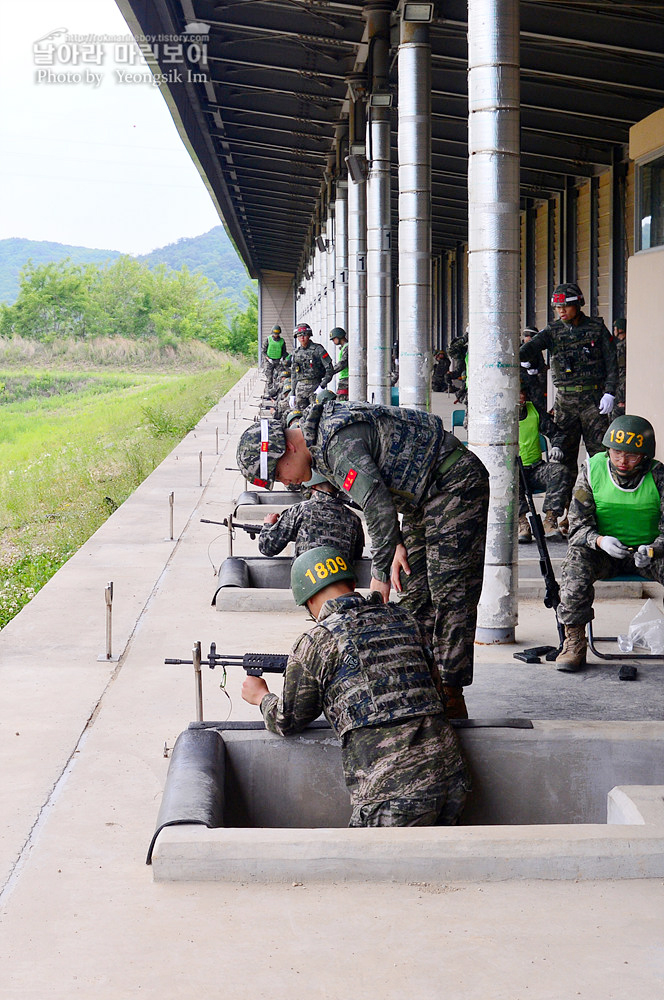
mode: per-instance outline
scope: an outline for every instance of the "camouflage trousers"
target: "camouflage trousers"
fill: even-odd
[[[315,394],[319,385],[319,381],[314,382],[307,380],[301,379],[296,382],[295,397],[295,408],[300,410],[304,413],[315,400]]]
[[[349,389],[349,382],[348,378],[344,378],[338,380],[336,391],[336,395],[343,400],[347,400]]]
[[[536,375],[532,376],[528,375],[522,380],[522,384],[525,389],[527,396],[539,410],[543,411],[547,410],[546,400],[547,396],[547,377],[545,372],[543,375]]]
[[[472,784],[456,734],[444,715],[440,714],[415,717],[388,724],[354,730],[349,741],[345,737],[342,753],[344,771],[353,806],[349,827],[451,825],[457,823]]]
[[[567,392],[557,389],[553,417],[555,422],[566,435],[566,440],[563,448],[565,456],[563,461],[573,474],[575,481],[578,470],[578,454],[582,437],[589,457],[604,450],[601,442],[610,422],[610,416],[599,414],[598,405],[604,391],[590,389],[580,392]],[[564,506],[568,507],[571,494],[571,486],[566,501]]]
[[[562,515],[567,505],[575,479],[573,473],[563,463],[551,461],[547,462],[541,461],[529,466],[524,466],[524,472],[529,488],[532,493],[546,492],[542,507],[545,513],[550,510],[558,517]],[[519,516],[525,515],[529,508],[519,476]]]
[[[268,359],[264,364],[264,370],[266,378],[266,387],[265,391],[267,395],[272,396],[277,387],[275,383],[275,377],[279,371],[279,363]]]
[[[488,473],[479,459],[468,451],[438,480],[417,512],[403,516],[402,535],[412,575],[402,574],[403,604],[420,622],[428,638],[443,684],[458,687],[472,684],[477,607],[482,589],[489,492]]]
[[[561,585],[561,599],[557,612],[559,621],[564,624],[585,624],[593,619],[594,581],[607,580],[620,575],[635,575],[664,584],[664,557],[659,556],[653,559],[648,566],[640,569],[635,566],[633,556],[620,560],[611,557],[601,549],[592,549],[587,546],[578,546],[571,544],[562,566]]]

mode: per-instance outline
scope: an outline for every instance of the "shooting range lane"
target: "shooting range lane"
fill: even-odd
[[[43,1000],[45,988],[53,999],[188,998],[202,992],[244,998],[264,996],[282,1000],[308,992],[331,995],[436,998],[442,981],[463,1000],[493,995],[495,981],[527,983],[529,997],[576,996],[591,1000],[632,992],[636,972],[640,1000],[661,997],[661,880],[473,883],[434,878],[353,885],[239,885],[154,883],[144,858],[156,821],[169,762],[162,754],[196,715],[192,667],[163,664],[166,657],[189,659],[195,640],[230,652],[285,652],[307,624],[305,615],[240,612],[223,615],[210,606],[216,570],[226,553],[225,529],[199,523],[202,516],[221,521],[245,484],[234,466],[236,437],[256,411],[245,406],[215,455],[215,415],[202,422],[0,636],[2,686],[0,760],[3,766],[3,913],[0,931],[0,996]],[[510,646],[477,648],[477,678],[467,700],[473,716],[519,715],[540,718],[662,719],[661,681],[655,666],[639,666],[639,684],[623,684],[612,678],[618,668],[600,665],[572,678],[544,666],[515,663]],[[518,634],[520,646],[552,641],[555,630],[550,613],[538,602],[523,603]],[[224,720],[230,708],[217,671],[207,669],[203,679],[206,716]],[[598,607],[598,630],[605,634],[630,621],[640,601],[615,602]],[[104,587],[114,580],[114,663],[97,661],[104,647]],[[228,673],[231,719],[259,719],[258,712],[239,699],[244,672]],[[168,493],[175,491],[175,542],[168,542]],[[238,554],[256,553],[249,537],[238,539]],[[197,485],[201,448],[205,487]],[[386,912],[400,915],[386,927]]]

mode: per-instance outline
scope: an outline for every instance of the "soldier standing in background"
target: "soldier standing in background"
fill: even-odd
[[[621,317],[615,319],[613,323],[613,330],[616,352],[619,376],[614,407],[612,414],[613,419],[624,414],[625,410],[626,386],[626,319]]]
[[[521,346],[519,355],[522,362],[534,362],[543,349],[549,351],[554,384],[557,390],[553,416],[555,422],[565,435],[564,462],[576,477],[579,446],[582,436],[588,455],[592,456],[603,450],[602,438],[608,426],[610,414],[613,408],[618,381],[618,371],[615,346],[610,335],[601,318],[586,316],[581,310],[585,300],[578,284],[566,283],[556,286],[551,301],[559,317]]]
[[[291,585],[297,605],[306,605],[318,625],[296,641],[287,662],[282,697],[271,694],[263,677],[248,676],[242,686],[242,698],[260,708],[267,729],[284,737],[299,732],[323,712],[342,743],[342,765],[352,804],[351,827],[451,825],[458,821],[470,784],[456,736],[446,718],[440,692],[440,677],[424,646],[424,637],[415,619],[400,605],[383,603],[377,593],[365,598],[354,592],[354,574],[338,550],[325,546],[305,552],[292,564]]]
[[[288,351],[284,340],[281,335],[282,331],[280,325],[275,325],[272,330],[270,337],[268,337],[263,345],[264,367],[267,382],[266,389],[268,396],[273,394],[275,376],[280,368],[280,363],[288,356]]]
[[[548,367],[540,350],[536,357],[529,361],[520,363],[527,377],[526,390],[528,397],[540,412],[547,412],[547,375]],[[538,332],[537,327],[526,327],[523,332],[523,343],[529,343]]]
[[[453,718],[468,717],[462,688],[472,683],[477,607],[482,587],[489,491],[488,474],[480,460],[445,429],[439,417],[419,410],[332,400],[312,405],[298,427],[285,431],[275,420],[264,420],[244,430],[237,449],[237,463],[248,481],[266,487],[273,481],[299,484],[311,479],[312,468],[350,496],[363,511],[371,538],[373,560],[371,585],[388,602],[391,584],[402,596],[402,604],[414,614],[425,632],[443,682],[448,715]]]
[[[311,341],[312,332],[308,323],[301,323],[294,329],[294,335],[297,345],[293,352],[291,365],[292,379],[290,406],[304,412],[314,399],[316,390],[320,386],[324,388],[331,380],[333,367],[329,354],[322,345]]]
[[[348,399],[348,382],[349,376],[347,335],[345,329],[336,326],[331,332],[330,337],[339,352],[336,363],[333,368],[333,375],[338,375],[336,394],[340,399]]]

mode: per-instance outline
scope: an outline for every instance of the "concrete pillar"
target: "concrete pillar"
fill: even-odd
[[[520,160],[519,127],[519,0],[468,0],[469,149],[468,195],[469,199],[469,445],[490,471],[491,491],[483,591],[478,611],[477,639],[481,642],[513,642],[517,617],[518,578],[516,552],[518,420],[520,301],[520,257],[519,200]]]
[[[399,295],[398,306],[399,328],[399,404],[425,410],[430,408],[431,297],[431,55],[428,24],[402,20],[398,63],[399,77],[398,125],[399,185]]]
[[[391,397],[390,376],[392,336],[391,297],[392,286],[391,263],[390,147],[391,114],[389,106],[381,105],[380,100],[387,100],[390,38],[389,25],[392,4],[376,2],[365,5],[372,56],[373,76],[371,82],[367,127],[367,157],[368,161],[367,196],[367,392],[368,400],[389,405]]]
[[[352,167],[348,173],[348,312],[349,400],[367,401],[367,316],[366,293],[367,276],[366,265],[367,252],[366,235],[366,193],[365,124],[364,103],[366,96],[366,84],[364,79],[349,78],[349,157]]]

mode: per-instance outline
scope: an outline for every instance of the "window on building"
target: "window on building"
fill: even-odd
[[[639,166],[639,180],[638,189],[639,205],[637,218],[639,226],[637,235],[638,249],[642,250],[664,245],[664,155]]]

